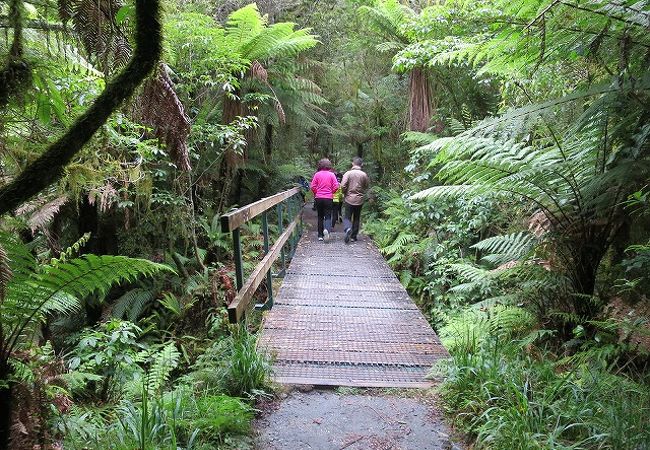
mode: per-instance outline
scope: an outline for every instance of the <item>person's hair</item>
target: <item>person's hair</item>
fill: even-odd
[[[360,157],[355,157],[352,159],[352,163],[357,166],[362,167],[363,165],[363,159]]]
[[[331,170],[332,168],[332,164],[330,160],[326,158],[322,158],[318,163],[317,168],[319,171],[322,170]]]
[[[341,178],[342,180],[343,174],[339,172],[338,171],[335,175],[338,181],[339,180],[340,182]]]

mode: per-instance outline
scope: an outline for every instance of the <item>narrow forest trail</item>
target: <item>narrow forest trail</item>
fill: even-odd
[[[319,242],[315,235],[315,214],[308,206],[303,213],[306,231],[298,246],[272,310],[265,317],[258,347],[274,355],[274,380],[289,387],[281,399],[262,407],[262,413],[256,423],[257,448],[261,450],[400,449],[442,449],[461,448],[452,443],[449,430],[436,403],[435,383],[425,377],[432,365],[448,355],[439,339],[370,239],[362,235],[357,243],[344,244],[341,223],[328,243]]]
[[[432,365],[440,359],[449,356],[438,337],[370,239],[362,234],[357,242],[345,244],[341,223],[331,235],[330,242],[319,242],[314,231],[315,213],[308,207],[302,213],[308,229],[300,241],[282,284],[273,309],[265,316],[258,348],[274,356],[274,379],[281,384],[294,384],[367,387],[431,387],[431,382],[425,378]]]

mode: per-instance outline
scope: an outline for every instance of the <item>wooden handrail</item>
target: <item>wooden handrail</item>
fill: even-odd
[[[223,232],[231,232],[260,214],[268,210],[274,206],[300,192],[302,188],[296,187],[271,196],[263,198],[255,202],[225,214],[221,216],[221,224]]]
[[[288,240],[300,221],[300,217],[297,217],[287,228],[272,247],[245,283],[229,306],[228,311],[229,319],[231,323],[235,323],[239,322],[248,308],[253,297],[257,289],[264,279],[271,268],[273,263],[277,258],[281,250]]]
[[[232,324],[241,321],[249,307],[256,290],[266,277],[268,295],[265,303],[258,306],[264,309],[272,308],[273,304],[272,270],[274,261],[281,255],[281,270],[277,276],[283,276],[286,268],[284,247],[289,240],[290,244],[289,256],[293,255],[298,240],[302,231],[302,219],[301,215],[302,203],[298,198],[302,188],[295,187],[239,208],[221,216],[222,232],[232,232],[234,262],[235,268],[235,279],[238,292],[235,298],[228,307],[229,320]],[[260,214],[262,219],[262,231],[264,238],[264,244],[265,256],[257,266],[247,280],[244,280],[244,274],[240,227]],[[278,228],[280,235],[277,241],[273,246],[269,247],[270,236],[268,219],[269,211],[273,206],[277,210]],[[288,228],[284,228],[283,212],[285,206],[290,215]]]

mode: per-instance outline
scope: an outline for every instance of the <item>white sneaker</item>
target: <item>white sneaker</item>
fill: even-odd
[[[324,240],[323,237],[318,237],[318,241],[323,241]]]
[[[324,239],[325,241],[329,241],[330,237],[329,231],[326,229],[325,228],[323,235],[324,233]]]

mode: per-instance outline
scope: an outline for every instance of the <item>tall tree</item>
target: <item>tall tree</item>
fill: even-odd
[[[415,12],[397,0],[381,0],[374,6],[361,6],[358,11],[367,19],[374,30],[387,40],[377,45],[377,49],[381,51],[397,51],[405,48],[414,41],[407,31],[407,25],[414,20]],[[405,70],[409,75],[409,130],[422,132],[427,131],[433,110],[431,89],[429,75],[424,65],[414,64]]]

